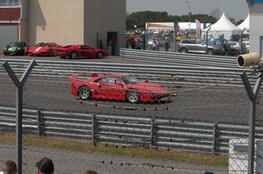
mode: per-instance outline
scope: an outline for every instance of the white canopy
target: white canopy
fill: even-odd
[[[250,17],[249,13],[247,17],[239,26],[238,24],[238,28],[240,28],[242,30],[246,30],[246,32],[249,32],[250,24]]]
[[[229,40],[230,38],[231,40],[231,36],[235,34],[239,34],[243,31],[232,23],[225,15],[225,13],[223,13],[219,20],[214,24],[209,27],[205,28],[203,31],[203,35],[205,35],[208,30],[208,36],[210,37],[217,38],[218,36],[223,34],[225,39]]]
[[[150,30],[166,30],[164,29],[174,30],[174,23],[172,22],[147,22],[146,24],[146,28]],[[188,29],[195,30],[196,28],[196,23],[194,22],[191,23],[187,22],[178,22],[178,23],[180,30],[190,30]],[[204,24],[205,23],[201,23],[201,28],[203,28]],[[207,25],[209,25],[208,23]]]

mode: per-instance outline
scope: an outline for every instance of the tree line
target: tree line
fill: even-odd
[[[139,11],[141,12],[136,12],[130,13],[132,14],[127,13],[126,28],[128,30],[132,30],[136,28],[139,28],[144,29],[146,21],[147,22],[175,22],[173,21],[182,22],[187,22],[192,21],[190,22],[195,22],[195,19],[199,20],[202,23],[214,23],[218,20],[218,16],[215,17],[215,16],[204,14],[190,14],[186,15],[178,16],[169,15],[167,12],[147,11]],[[230,17],[229,19],[233,24],[237,25],[243,22],[243,20],[236,22],[235,19]]]

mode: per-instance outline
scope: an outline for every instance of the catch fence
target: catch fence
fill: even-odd
[[[31,173],[35,171],[34,162],[45,156],[51,157],[55,161],[56,173],[81,173],[88,168],[103,173],[202,173],[209,170],[219,173],[235,173],[244,164],[232,165],[237,161],[230,160],[229,149],[229,139],[246,139],[248,134],[248,115],[249,109],[248,97],[240,79],[241,69],[205,66],[170,65],[149,65],[110,63],[67,62],[47,61],[36,61],[36,65],[33,69],[23,88],[23,133],[24,137],[23,146],[23,173]],[[95,98],[87,100],[80,100],[78,96],[71,95],[71,75],[76,73],[101,74],[126,74],[142,78],[143,84],[136,86],[147,87],[153,84],[163,86],[170,94],[177,94],[166,101],[160,102],[144,102],[130,103],[124,100],[107,99],[107,97],[118,94],[114,88],[105,89],[109,92],[104,94],[104,98]],[[14,142],[8,138],[8,132],[14,132],[15,124],[15,118],[16,90],[15,86],[3,67],[0,67],[0,90],[0,120],[2,140],[1,162],[7,159],[14,159]],[[8,60],[18,79],[22,76],[29,62],[24,60]],[[262,133],[261,121],[263,121],[261,104],[262,98],[261,92],[258,97],[257,114],[257,138],[261,139]],[[257,77],[257,72],[247,69],[252,85]],[[149,87],[147,93],[154,93],[154,87]],[[57,138],[61,141],[60,145],[53,144]],[[122,92],[129,87],[121,84]],[[103,148],[99,152],[95,149],[102,144]],[[186,156],[179,158],[175,158],[182,154]],[[118,151],[112,154],[113,149]],[[92,147],[86,147],[89,143]]]

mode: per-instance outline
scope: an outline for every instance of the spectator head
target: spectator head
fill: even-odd
[[[46,157],[44,158],[43,158],[35,164],[38,169],[38,174],[53,174],[54,172],[54,165],[52,160]]]
[[[17,166],[15,162],[11,160],[8,160],[4,162],[1,169],[4,173],[5,174],[16,174],[17,172]]]
[[[85,174],[99,174],[97,172],[89,170],[88,170],[83,173]]]

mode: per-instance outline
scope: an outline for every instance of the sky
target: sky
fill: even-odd
[[[187,4],[185,0],[127,0],[127,12],[131,13],[133,12],[150,10],[151,11],[165,11],[170,15],[175,15],[179,16],[184,15],[188,15],[189,13],[189,6],[192,13],[193,14],[206,14],[210,15],[212,10],[219,9],[221,14],[225,11],[225,15],[229,18],[234,18],[236,21],[243,20],[248,16],[249,10],[246,0],[187,0],[188,2]]]

